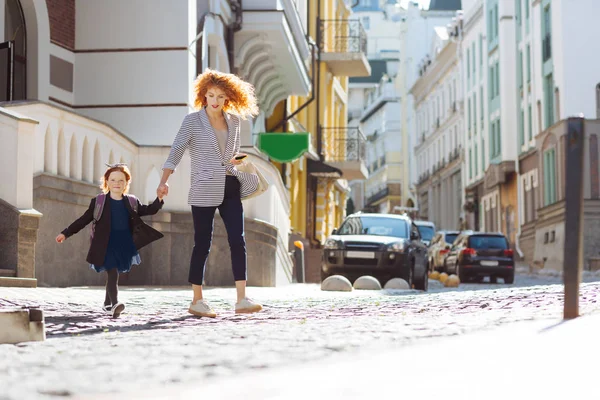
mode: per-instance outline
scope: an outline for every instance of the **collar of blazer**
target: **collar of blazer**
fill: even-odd
[[[236,118],[232,118],[230,114],[223,112],[228,128],[228,135],[225,154],[221,154],[221,150],[220,150],[214,129],[211,124],[206,111],[203,107],[199,112],[199,116],[201,121],[209,135],[215,151],[223,161],[230,161],[233,155],[235,145],[237,125],[238,123]]]

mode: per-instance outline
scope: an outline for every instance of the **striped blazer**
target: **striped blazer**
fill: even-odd
[[[228,128],[228,136],[226,145],[225,154],[222,154],[213,128],[210,123],[205,108],[190,114],[185,117],[172,145],[168,158],[162,168],[175,170],[181,160],[185,150],[189,149],[191,161],[191,172],[190,189],[188,197],[188,204],[193,206],[206,207],[213,207],[218,206],[222,203],[224,196],[226,171],[228,171],[240,181],[241,191],[241,199],[255,192],[258,186],[259,180],[257,175],[238,171],[230,161],[239,151],[240,145],[240,122],[237,116],[224,113]]]

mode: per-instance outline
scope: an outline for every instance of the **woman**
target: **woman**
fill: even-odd
[[[163,175],[157,191],[159,198],[168,194],[168,178],[175,170],[187,147],[191,158],[191,184],[188,201],[191,206],[194,225],[194,246],[191,259],[189,277],[193,290],[193,299],[188,310],[192,315],[215,318],[217,314],[203,297],[202,288],[206,261],[211,247],[215,210],[219,210],[227,231],[231,255],[233,273],[237,292],[236,313],[250,313],[260,311],[262,306],[245,296],[247,274],[243,208],[241,199],[257,189],[259,179],[256,175],[244,173],[234,167],[242,162],[235,159],[245,155],[239,154],[240,142],[240,118],[244,119],[259,114],[253,86],[234,75],[207,69],[203,74],[199,75],[194,84],[196,112],[190,114],[185,117],[172,146],[167,160],[163,167]]]

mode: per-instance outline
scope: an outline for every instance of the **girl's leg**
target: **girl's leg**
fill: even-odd
[[[111,303],[113,306],[118,303],[118,276],[119,278],[118,269],[114,268],[107,271],[107,293]]]
[[[110,308],[110,307],[112,304],[109,294],[109,283],[108,270],[107,272],[107,276],[105,290],[105,295],[104,306]]]
[[[195,304],[196,304],[196,302],[203,299],[202,286],[203,285],[198,285],[192,284],[193,294],[193,299],[192,303]]]

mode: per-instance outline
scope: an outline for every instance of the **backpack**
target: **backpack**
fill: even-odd
[[[102,194],[97,195],[94,209],[92,226],[90,239],[93,239],[94,236],[96,223],[98,222],[102,215],[107,196],[108,195],[104,193],[100,193]],[[124,197],[128,199],[130,205],[132,210],[137,214],[138,206],[137,197],[130,195],[124,195]]]

